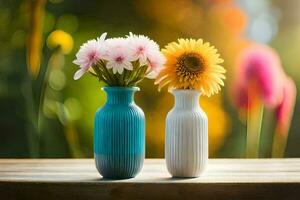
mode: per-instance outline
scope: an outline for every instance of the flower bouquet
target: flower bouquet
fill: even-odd
[[[80,69],[75,73],[74,77],[75,81],[87,72],[98,78],[99,81],[102,81],[108,85],[102,88],[107,94],[107,102],[96,112],[94,124],[94,151],[96,166],[100,174],[105,178],[127,178],[134,177],[140,170],[143,164],[145,153],[145,120],[143,111],[134,103],[134,93],[140,89],[135,86],[146,77],[151,78],[155,78],[159,71],[165,60],[159,49],[159,46],[154,41],[143,35],[136,35],[131,33],[127,36],[123,38],[114,38],[106,39],[106,33],[103,33],[99,38],[89,41],[82,45],[76,56],[75,64],[79,65]]]
[[[158,44],[144,35],[135,35],[131,33],[125,38],[117,38],[105,39],[107,34],[104,33],[98,38],[87,42],[82,45],[79,51],[76,55],[77,59],[73,62],[81,68],[73,75],[75,80],[79,79],[84,73],[88,72],[109,86],[127,87],[131,87],[135,86],[146,77],[149,78],[155,78],[159,70],[164,63],[164,57],[160,52]]]

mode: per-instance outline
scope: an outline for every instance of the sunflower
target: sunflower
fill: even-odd
[[[178,42],[173,42],[168,44],[162,51],[162,52],[166,58],[166,62],[164,66],[159,73],[154,84],[158,84],[158,90],[167,85],[169,89],[191,89],[200,90],[202,93],[202,95],[210,96],[219,92],[224,84],[223,79],[225,79],[225,75],[223,74],[227,71],[219,64],[223,63],[223,59],[220,58],[216,48],[214,46],[210,46],[208,42],[204,43],[202,39],[194,40],[196,39],[178,39]]]

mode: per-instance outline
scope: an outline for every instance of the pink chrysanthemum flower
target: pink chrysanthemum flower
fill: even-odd
[[[92,65],[94,65],[101,59],[105,56],[105,48],[104,43],[107,33],[103,33],[97,40],[94,39],[87,42],[83,44],[80,48],[80,49],[76,55],[76,60],[73,61],[74,64],[79,65],[80,69],[74,74],[74,79],[77,80],[85,73],[87,72]]]
[[[262,45],[255,44],[245,49],[240,55],[238,59],[236,77],[237,77],[233,85],[234,85],[233,92],[234,92],[235,102],[238,107],[246,108],[252,105],[251,99],[254,95],[258,96],[267,107],[273,107],[277,105],[281,101],[282,97],[282,85],[281,81],[284,74],[283,69],[282,71],[280,60],[276,52],[269,47]]]
[[[122,75],[124,68],[128,70],[132,70],[133,68],[131,61],[135,60],[134,59],[129,49],[128,48],[128,41],[124,38],[115,38],[113,39],[108,39],[106,42],[107,50],[105,58],[107,61],[106,67],[109,69],[113,69],[112,70],[114,74],[118,73]]]
[[[276,108],[276,129],[279,134],[288,134],[288,132],[290,124],[293,114],[296,98],[296,88],[295,84],[291,78],[287,77],[283,82],[283,96],[282,100],[278,106]]]
[[[142,66],[143,65],[147,64],[148,56],[154,51],[159,51],[159,47],[157,43],[152,40],[150,40],[147,36],[141,35],[137,35],[130,33],[129,34],[128,38],[127,36],[128,41],[128,45],[131,51],[134,60],[139,60]]]

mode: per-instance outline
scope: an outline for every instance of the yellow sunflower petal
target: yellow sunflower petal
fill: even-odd
[[[174,88],[179,89],[192,89],[201,90],[203,95],[210,96],[217,93],[221,90],[221,86],[224,86],[225,73],[226,71],[220,64],[224,62],[218,53],[216,48],[213,46],[211,46],[209,42],[205,42],[201,39],[196,40],[194,39],[184,39],[180,38],[177,42],[173,42],[166,45],[162,52],[166,58],[166,63],[164,67],[160,72],[156,79],[155,83],[159,85],[159,89],[167,85],[169,90]]]

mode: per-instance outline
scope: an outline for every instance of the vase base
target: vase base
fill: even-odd
[[[102,176],[102,179],[107,180],[117,180],[130,179],[135,177],[136,176],[129,177],[125,176],[127,177],[121,177],[111,176],[105,177],[107,176]]]
[[[172,178],[197,178],[201,176],[202,176],[205,171],[206,167],[206,165],[202,165],[200,169],[196,170],[194,169],[190,169],[192,170],[188,171],[187,168],[177,168],[176,170],[172,169],[170,169],[168,168],[169,173],[172,175]]]
[[[144,159],[144,155],[133,155],[125,156],[127,155],[115,156],[99,155],[95,154],[95,160],[97,169],[101,176],[106,179],[127,179],[134,178],[140,171],[142,167]]]
[[[173,176],[172,174],[172,178],[177,179],[182,179],[193,178],[197,178],[201,176],[201,174],[197,175],[175,175]]]

